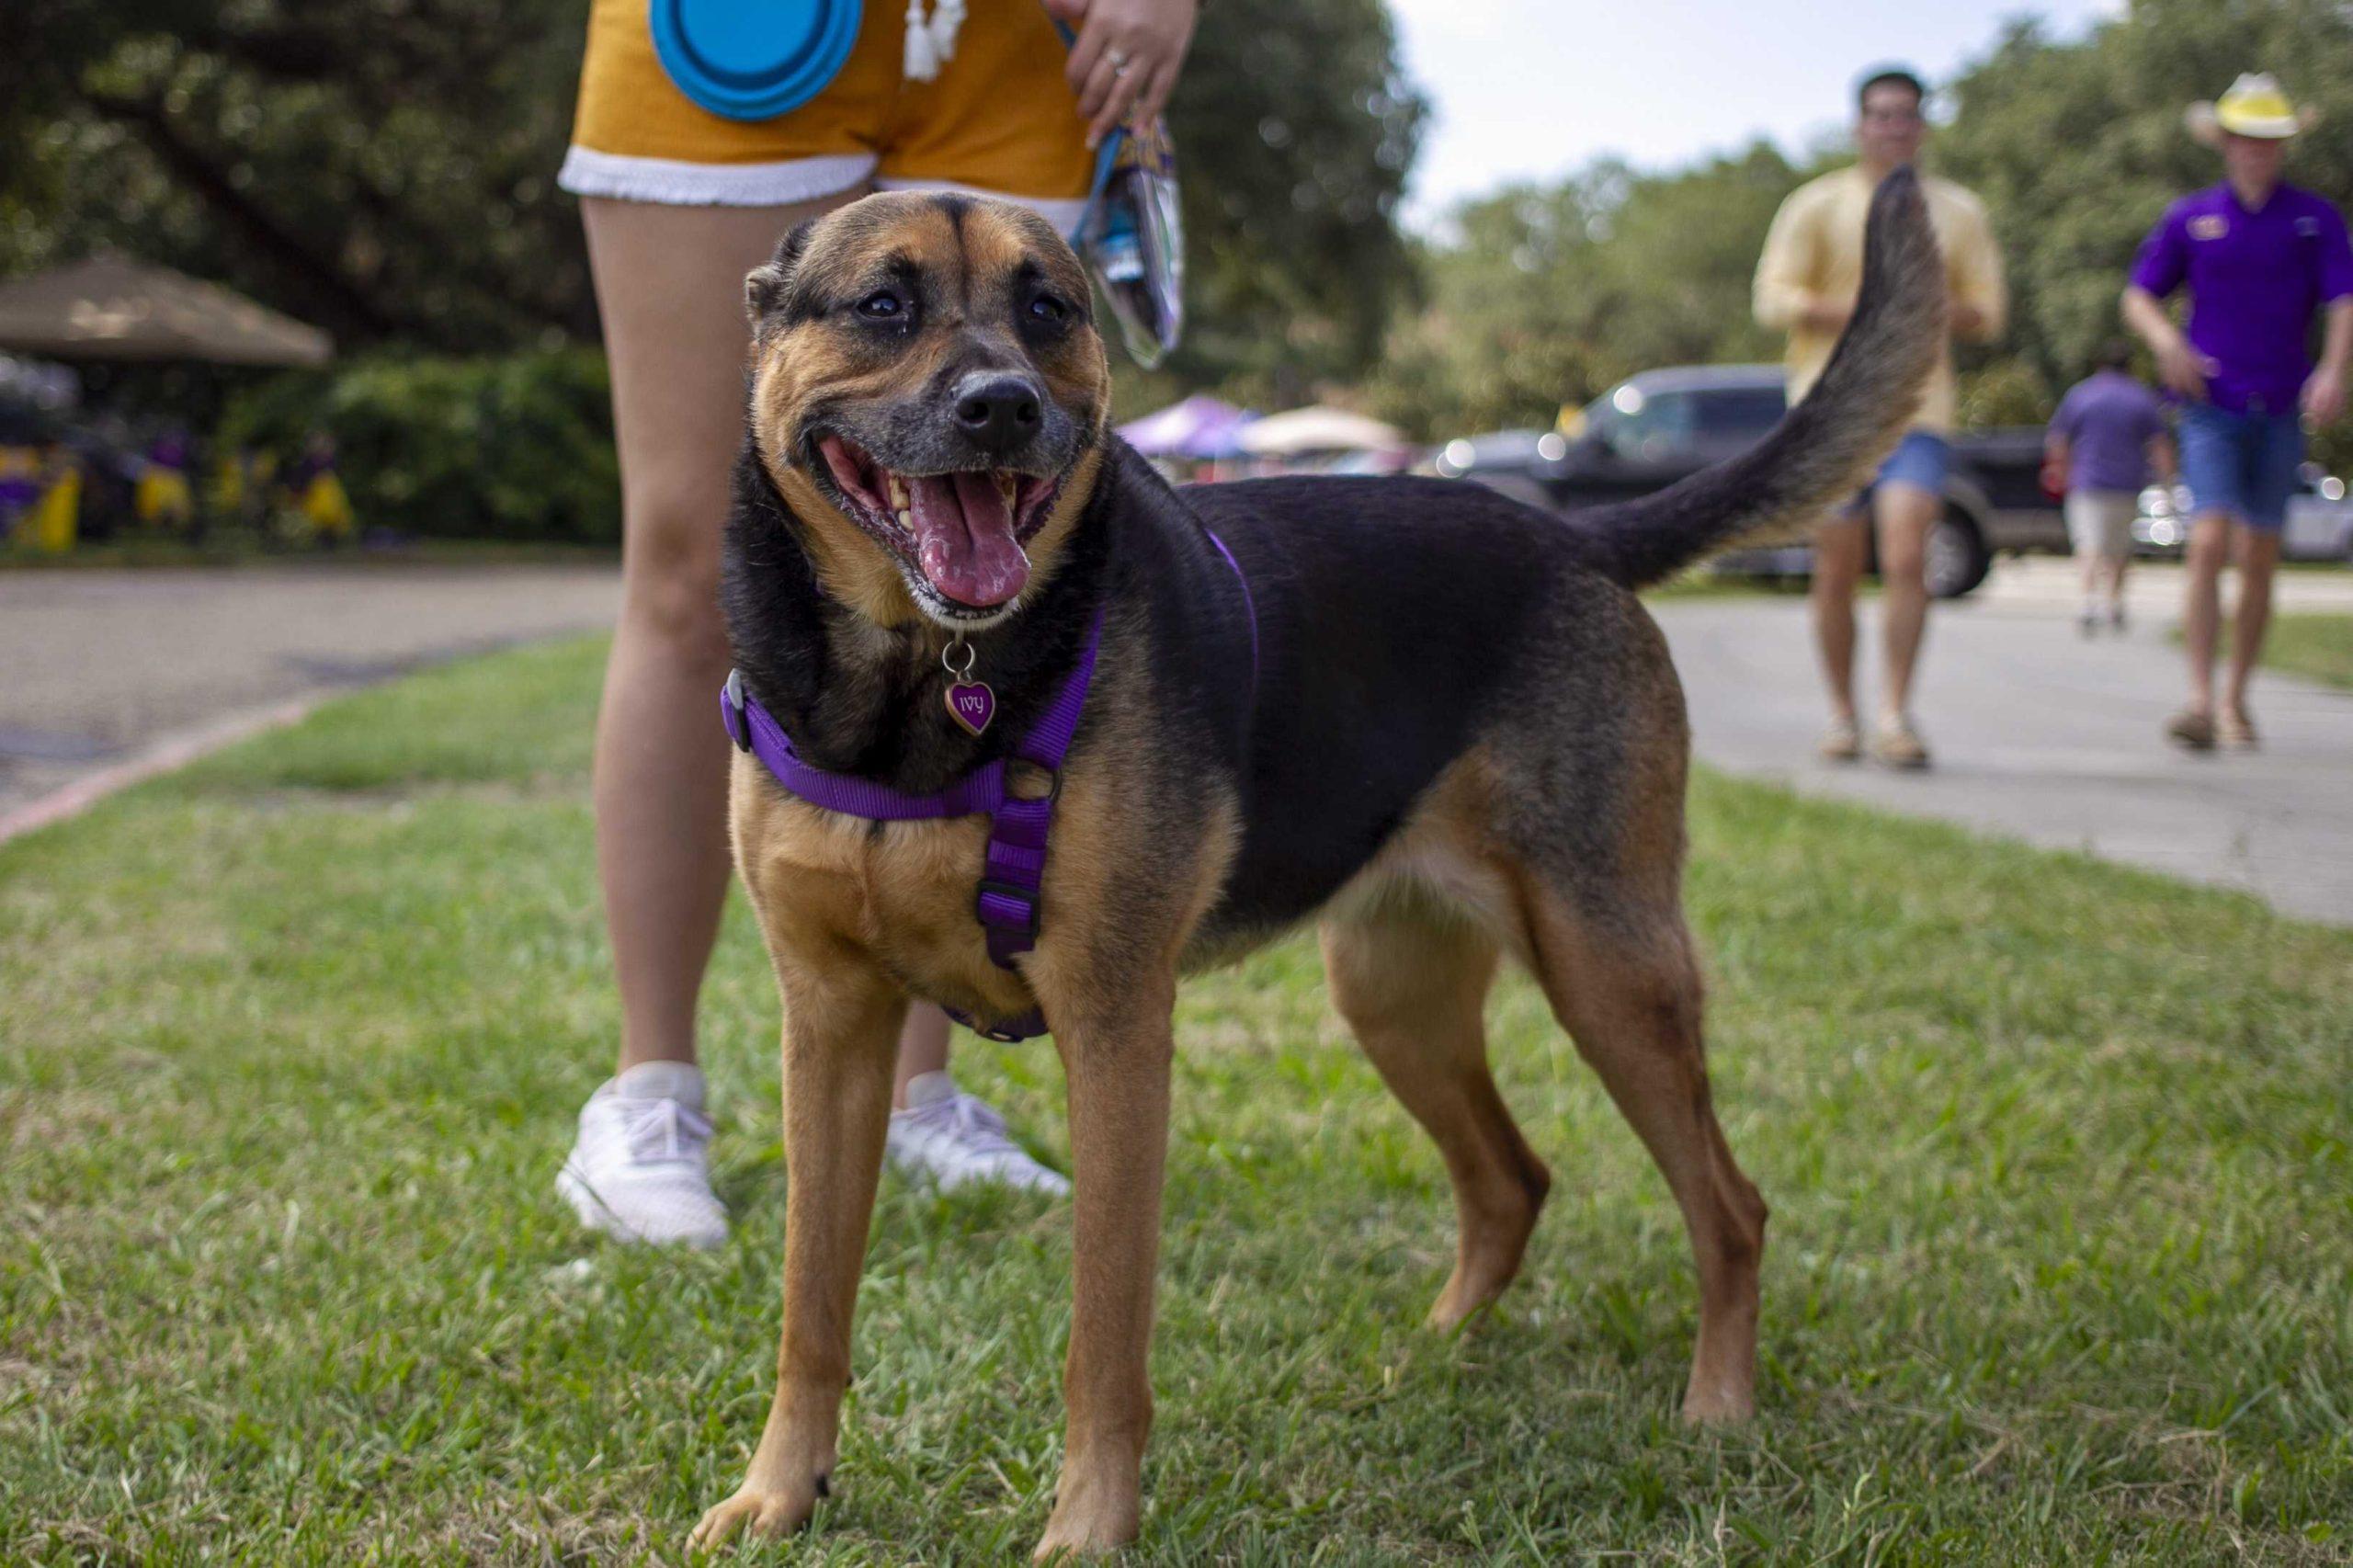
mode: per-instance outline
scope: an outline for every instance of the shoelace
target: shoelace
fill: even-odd
[[[712,1123],[704,1114],[671,1098],[622,1101],[622,1131],[634,1163],[676,1162],[688,1158],[712,1132]]]
[[[960,1094],[949,1099],[911,1110],[908,1120],[928,1135],[953,1135],[971,1152],[992,1156],[1028,1156],[1010,1138],[1002,1116],[987,1104],[972,1096]]]

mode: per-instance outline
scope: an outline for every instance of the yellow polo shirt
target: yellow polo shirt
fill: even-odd
[[[1867,215],[1876,186],[1858,166],[1817,177],[1790,194],[1775,216],[1758,264],[1754,285],[1754,312],[1760,324],[1789,333],[1786,358],[1789,399],[1794,403],[1817,379],[1829,358],[1839,335],[1800,326],[1798,314],[1809,295],[1852,302],[1859,293]],[[2003,333],[2008,302],[1999,256],[1983,202],[1964,187],[1934,176],[1922,177],[1932,226],[1942,249],[1951,299],[1974,306],[1985,318],[1975,337],[1989,340]],[[1949,344],[1940,352],[1912,427],[1946,435],[1954,426],[1956,392]]]

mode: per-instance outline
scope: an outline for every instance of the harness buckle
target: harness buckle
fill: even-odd
[[[740,669],[732,669],[722,688],[722,713],[724,724],[730,738],[740,751],[748,754],[754,750]]]
[[[976,889],[974,909],[976,918],[983,926],[1016,933],[1033,945],[1041,929],[1040,898],[1039,891],[999,880],[983,878]],[[993,918],[986,899],[992,893],[1018,903],[1023,910],[1024,919],[1017,926],[1001,918]]]

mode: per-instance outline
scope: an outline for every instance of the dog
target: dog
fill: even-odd
[[[951,193],[881,193],[795,229],[745,285],[754,337],[722,594],[742,696],[814,774],[919,798],[999,765],[1005,796],[1052,812],[1024,948],[1008,957],[973,913],[995,849],[986,815],[874,820],[785,788],[733,708],[732,842],[780,987],[788,1224],[778,1388],[741,1489],[704,1515],[694,1545],[799,1528],[828,1490],[900,1028],[911,997],[938,1002],[986,1028],[1041,1009],[1065,1068],[1074,1187],[1074,1312],[1065,1369],[1066,1459],[1039,1556],[1112,1549],[1135,1538],[1152,1398],[1147,1379],[1178,978],[1317,919],[1332,997],[1389,1086],[1439,1146],[1457,1201],[1458,1253],[1427,1321],[1449,1329],[1496,1298],[1514,1276],[1551,1182],[1489,1076],[1481,1011],[1501,956],[1523,963],[1662,1171],[1686,1221],[1699,1281],[1699,1324],[1682,1414],[1703,1424],[1752,1414],[1765,1205],[1730,1152],[1711,1104],[1697,957],[1679,906],[1688,725],[1668,649],[1634,593],[1734,540],[1804,521],[1851,492],[1904,427],[1943,335],[1943,271],[1914,176],[1898,171],[1876,195],[1859,309],[1821,382],[1756,449],[1652,496],[1563,518],[1471,484],[1423,479],[1281,478],[1175,491],[1108,428],[1108,368],[1080,262],[1047,222],[1016,207]],[[1085,703],[1066,754],[1022,763],[1017,739],[1048,726],[1075,682]],[[943,699],[980,685],[993,697],[983,729]]]

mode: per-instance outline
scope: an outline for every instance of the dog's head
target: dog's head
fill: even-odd
[[[1108,403],[1107,357],[1091,322],[1088,280],[1076,256],[1045,220],[1013,205],[946,193],[880,193],[797,228],[746,281],[755,336],[750,425],[760,460],[804,527],[806,541],[830,590],[886,625],[917,612],[941,624],[976,631],[1016,612],[1025,593],[1050,574],[1094,483]]]

